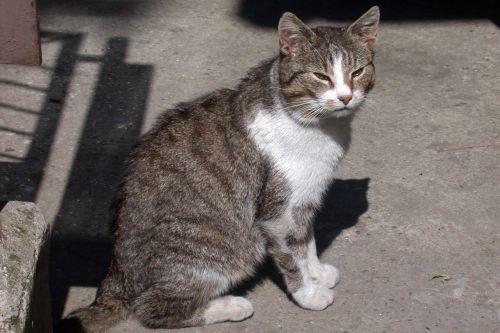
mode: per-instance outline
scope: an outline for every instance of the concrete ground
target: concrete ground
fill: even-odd
[[[383,18],[377,50],[377,84],[367,104],[354,122],[354,142],[318,219],[317,231],[322,260],[340,268],[342,279],[336,290],[336,302],[321,312],[306,311],[293,304],[277,286],[275,273],[264,274],[247,293],[255,308],[254,317],[243,322],[180,330],[179,332],[500,332],[500,79],[500,39],[494,1],[480,0],[468,4],[411,0],[406,2],[379,1]],[[50,273],[55,320],[74,308],[91,303],[96,287],[106,271],[110,248],[107,236],[110,204],[128,149],[164,109],[217,88],[234,86],[250,67],[277,52],[276,25],[281,11],[290,9],[310,23],[345,23],[370,8],[366,1],[341,2],[310,0],[304,5],[274,1],[128,0],[47,0],[40,3],[43,67],[0,66],[0,200],[35,200],[53,226]],[[131,319],[110,331],[114,332],[148,332]],[[451,280],[432,279],[435,274],[448,274]]]

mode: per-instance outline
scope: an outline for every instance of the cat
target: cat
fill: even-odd
[[[311,310],[323,310],[335,300],[332,289],[339,281],[339,272],[334,266],[320,263],[316,251],[312,222],[324,194],[333,180],[336,169],[349,147],[352,119],[374,84],[373,46],[377,36],[379,21],[379,8],[374,6],[348,27],[309,27],[292,13],[284,13],[278,24],[280,54],[253,69],[237,88],[220,90],[165,112],[131,152],[121,186],[117,194],[112,229],[114,246],[109,270],[99,289],[94,304],[70,314],[63,323],[74,325],[73,331],[100,332],[131,315],[149,328],[175,328],[204,325],[227,321],[241,321],[253,315],[253,306],[246,298],[229,294],[233,288],[253,275],[258,266],[269,255],[282,273],[289,295],[300,307]]]

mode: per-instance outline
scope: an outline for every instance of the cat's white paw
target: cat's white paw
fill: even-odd
[[[240,321],[249,317],[255,312],[252,305],[248,300],[243,297],[231,297],[227,305],[228,313],[228,321]]]
[[[331,265],[327,264],[320,264],[315,270],[311,270],[310,274],[312,279],[314,283],[322,285],[331,288],[335,287],[338,283],[340,279],[339,272],[337,268]]]
[[[205,320],[205,324],[209,324],[227,321],[240,321],[245,319],[249,317],[253,314],[254,310],[252,304],[248,300],[243,297],[230,296],[226,296],[211,301],[208,305],[203,315]]]
[[[301,287],[298,291],[292,294],[292,296],[297,303],[303,308],[311,310],[322,310],[332,304],[334,299],[334,292],[327,287],[322,285],[312,284],[305,286]]]

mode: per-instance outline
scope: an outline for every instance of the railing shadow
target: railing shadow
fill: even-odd
[[[47,43],[61,43],[61,49],[54,68],[49,86],[45,91],[45,97],[38,119],[26,157],[18,162],[9,163],[5,162],[0,163],[0,174],[5,176],[0,183],[0,201],[18,200],[35,201],[48,161],[49,155],[65,105],[75,66],[80,62],[91,62],[100,66],[100,71],[90,105],[87,111],[84,125],[69,174],[59,211],[52,227],[49,270],[54,322],[60,319],[71,286],[84,286],[97,287],[106,273],[111,249],[108,230],[111,219],[111,202],[122,173],[124,161],[132,145],[137,142],[141,131],[154,66],[146,64],[129,64],[124,61],[128,45],[127,39],[119,37],[108,39],[104,55],[90,56],[77,54],[82,40],[82,33],[42,32],[42,39]]]
[[[0,200],[11,200],[34,201],[42,180],[44,169],[47,164],[51,146],[54,140],[63,108],[76,61],[76,55],[83,36],[79,33],[58,33],[42,32],[42,38],[60,42],[62,46],[53,73],[50,83],[46,90],[39,91],[46,94],[40,113],[33,113],[39,117],[31,139],[31,144],[24,158],[17,163],[0,162],[0,174],[5,175],[0,183]],[[13,106],[8,106],[15,111],[24,112],[29,111]],[[3,83],[20,86],[20,83]],[[26,85],[26,89],[32,89],[30,86]]]
[[[152,65],[128,64],[124,62],[127,45],[127,38],[111,38],[107,44],[106,53],[100,57],[80,57],[80,61],[94,61],[101,64],[101,69],[93,98],[89,108],[78,148],[69,177],[60,209],[54,224],[51,245],[50,276],[54,317],[60,319],[70,286],[98,286],[106,273],[111,250],[111,244],[108,231],[111,218],[111,203],[122,174],[125,159],[133,144],[137,142],[140,135],[153,69]]]

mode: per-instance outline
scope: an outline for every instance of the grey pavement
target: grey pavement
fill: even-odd
[[[341,276],[334,305],[321,312],[305,311],[291,302],[278,286],[274,272],[267,269],[246,293],[256,309],[253,318],[242,322],[179,330],[189,332],[500,332],[500,77],[500,38],[498,17],[493,17],[494,1],[481,0],[465,5],[413,0],[399,4],[380,0],[382,21],[376,59],[377,83],[366,106],[355,120],[353,144],[328,195],[317,225],[322,260],[340,268]],[[229,0],[200,1],[119,0],[44,1],[40,5],[43,67],[0,66],[0,200],[34,200],[52,226],[50,273],[55,320],[75,308],[89,304],[106,271],[110,250],[108,235],[109,208],[128,150],[164,109],[218,88],[234,86],[250,67],[278,52],[276,26],[280,12],[288,8],[312,24],[345,24],[369,8],[366,1],[341,2],[312,0],[302,5],[271,1]],[[111,332],[150,332],[131,319],[114,328]],[[451,280],[432,279],[435,274],[448,274]]]

